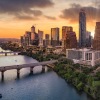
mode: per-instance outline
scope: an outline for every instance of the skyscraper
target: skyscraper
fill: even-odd
[[[59,44],[59,28],[51,28],[51,45],[54,46],[58,46]]]
[[[45,34],[45,40],[49,40],[49,34]]]
[[[44,46],[46,46],[46,47],[50,45],[50,43],[49,34],[45,34]]]
[[[35,27],[33,25],[31,28],[31,44],[34,45],[38,45],[39,43],[39,39],[38,35],[35,31]]]
[[[76,33],[72,31],[69,31],[66,35],[66,49],[77,48],[77,42]]]
[[[86,34],[86,47],[91,47],[92,39],[91,32],[87,31]]]
[[[25,45],[24,44],[24,36],[21,36],[20,39],[21,46]]]
[[[96,22],[95,33],[93,43],[93,49],[98,50],[100,50],[100,22]]]
[[[64,48],[65,50],[66,48],[66,35],[70,30],[72,33],[73,29],[73,28],[69,26],[63,26],[62,29],[62,45]]]
[[[79,47],[82,48],[86,46],[86,14],[84,10],[82,8],[79,14]]]
[[[31,28],[31,40],[33,41],[35,38],[35,27],[33,25]]]
[[[43,31],[38,30],[39,42],[39,46],[43,46]]]

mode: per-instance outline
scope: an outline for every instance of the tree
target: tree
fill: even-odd
[[[77,86],[77,88],[79,91],[83,90],[84,85],[83,84],[81,81]]]
[[[73,65],[74,68],[79,69],[80,68],[80,64],[78,63],[77,63]]]

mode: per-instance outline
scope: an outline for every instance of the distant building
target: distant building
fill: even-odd
[[[35,27],[33,25],[31,28],[31,40],[33,41],[35,38]]]
[[[25,41],[24,37],[22,35],[20,38],[21,46],[23,46]]]
[[[66,48],[65,46],[66,44],[66,35],[68,31],[73,31],[73,28],[69,26],[63,26],[62,29],[62,46]]]
[[[64,48],[64,52],[67,48],[77,48],[77,41],[76,34],[77,33],[73,32],[73,28],[70,26],[63,26],[62,29],[62,47]]]
[[[39,37],[37,33],[35,31],[35,27],[33,25],[31,28],[31,44],[34,45],[39,45]]]
[[[50,35],[49,34],[45,34],[45,38],[43,42],[43,45],[47,47],[48,46],[50,45]]]
[[[49,34],[45,34],[45,40],[49,40],[50,39],[50,35]]]
[[[76,33],[72,31],[73,32],[69,31],[66,35],[66,49],[69,48],[77,48],[77,42]]]
[[[39,42],[39,46],[43,46],[43,31],[38,30]]]
[[[21,35],[21,45],[26,46],[33,45],[37,45],[38,47],[39,41],[39,37],[37,33],[35,31],[35,27],[33,25],[31,28],[31,32],[27,31],[25,33],[22,37]],[[41,30],[40,32],[39,30],[39,34],[41,34]],[[43,35],[39,36],[41,37]]]
[[[86,46],[86,14],[84,10],[82,8],[79,14],[79,47],[82,48]]]
[[[34,45],[38,46],[39,44],[39,37],[37,33],[34,33],[35,39],[34,37],[34,41],[33,39],[31,44]]]
[[[30,45],[30,41],[29,37],[25,36],[24,35],[25,40],[24,44],[25,46],[29,46]]]
[[[59,28],[51,28],[51,45],[54,46],[58,46],[59,44]]]
[[[96,22],[95,33],[93,43],[93,49],[98,50],[100,50],[100,22]]]
[[[26,30],[24,37],[25,35],[26,40],[24,40],[28,43],[26,44],[29,45],[31,44],[31,32],[27,31]]]
[[[21,36],[20,41],[21,41],[21,45],[24,46],[29,46],[31,42],[31,33],[32,32],[26,31],[24,35],[25,36]]]
[[[90,50],[92,49],[87,49],[83,48],[85,49],[66,49],[66,56],[69,60],[70,59],[74,61],[74,63],[78,63],[83,65],[94,66],[100,64],[100,51]]]
[[[91,47],[92,43],[92,39],[91,32],[87,31],[86,34],[86,47]]]

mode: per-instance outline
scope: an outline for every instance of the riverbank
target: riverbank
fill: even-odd
[[[100,92],[99,88],[100,90],[99,76],[92,76],[88,73],[87,75],[85,72],[86,71],[81,71],[77,69],[76,70],[76,65],[74,64],[68,63],[67,59],[66,58],[64,62],[64,59],[60,60],[55,66],[55,69],[56,73],[64,79],[67,80],[65,81],[71,84],[80,92],[84,91],[86,93],[94,99],[99,100],[100,100]]]

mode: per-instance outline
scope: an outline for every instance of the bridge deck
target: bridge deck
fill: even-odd
[[[0,54],[11,53],[19,53],[21,52],[16,52],[10,51],[8,52],[0,52]]]
[[[38,66],[45,65],[52,64],[57,62],[57,60],[50,60],[52,61],[47,61],[35,63],[26,64],[20,65],[18,65],[6,66],[5,67],[3,66],[4,67],[0,66],[0,71],[4,71],[14,69],[18,69],[25,68]]]

